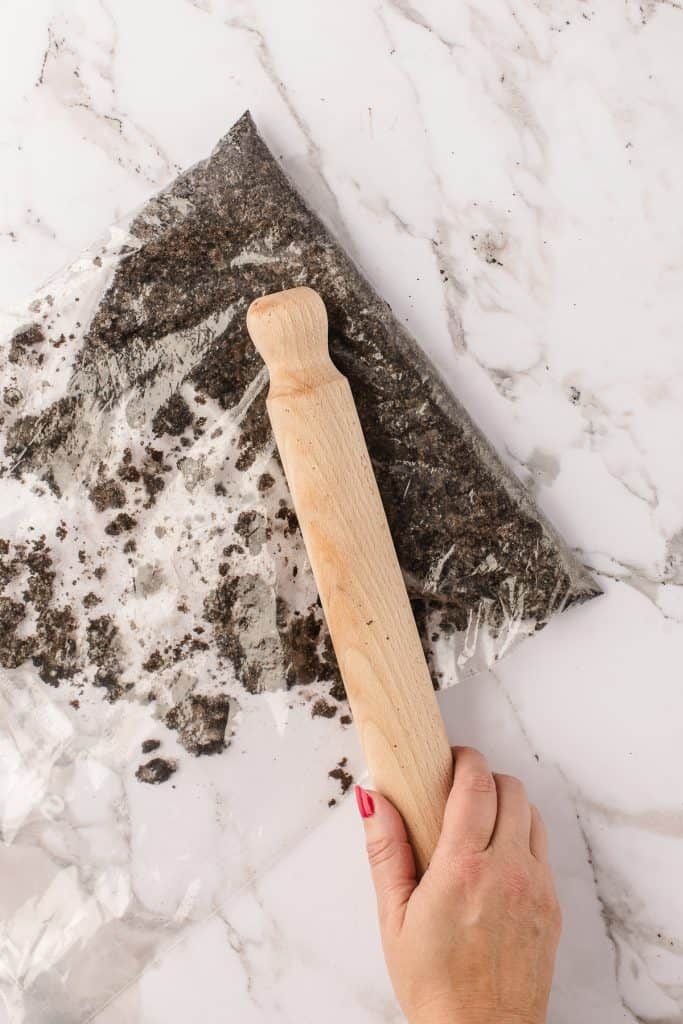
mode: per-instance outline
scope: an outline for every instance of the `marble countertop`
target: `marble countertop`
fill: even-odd
[[[9,307],[210,149],[247,107],[293,181],[415,335],[484,431],[604,588],[604,597],[566,613],[494,667],[439,696],[452,741],[480,746],[497,769],[520,774],[547,821],[565,921],[550,1014],[551,1024],[662,1024],[683,1018],[683,804],[679,753],[683,736],[680,670],[683,641],[682,315],[683,101],[680,85],[683,5],[675,0],[470,0],[457,5],[435,0],[323,3],[223,0],[37,0],[0,9],[3,87],[0,91],[0,307]],[[126,943],[101,941],[99,958],[131,963],[81,1014],[58,1017],[65,1024],[182,1023],[400,1022],[380,953],[360,825],[350,799],[314,817],[294,794],[290,807],[269,807],[263,772],[244,807],[263,799],[263,815],[288,818],[288,826],[225,898],[189,914],[193,894],[159,892],[155,898],[179,925],[159,941],[132,927]],[[5,929],[0,958],[0,981],[20,980],[0,1020],[55,1023],[29,962],[40,938],[31,937],[23,965],[8,948]],[[217,790],[218,759],[199,759],[193,776],[198,799],[212,801]],[[124,859],[161,856],[140,824],[126,833]],[[333,750],[315,744],[301,764],[327,765]],[[214,834],[196,837],[197,856],[211,856]],[[350,733],[342,753],[361,764]],[[3,871],[18,870],[9,844]],[[46,906],[23,907],[34,923]],[[114,882],[109,905],[126,899]],[[126,801],[112,788],[112,807]]]

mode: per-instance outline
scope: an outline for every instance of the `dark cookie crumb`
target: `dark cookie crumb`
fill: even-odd
[[[6,386],[3,391],[3,400],[9,407],[13,408],[19,405],[23,398],[23,395],[19,388],[12,386]]]
[[[289,610],[285,602],[281,599],[278,606],[278,615],[283,649],[288,662],[286,673],[287,686],[291,688],[297,684],[307,685],[317,680],[323,668],[323,662],[319,653],[319,643],[322,627],[322,621],[313,609],[305,616],[288,618]]]
[[[135,528],[137,524],[136,519],[127,513],[123,512],[118,515],[105,527],[105,533],[111,536],[117,536],[124,532],[128,532]]]
[[[283,520],[285,523],[284,536],[288,537],[299,531],[299,526],[298,519],[294,510],[283,504],[278,510],[274,517],[278,520]]]
[[[46,608],[40,614],[37,625],[37,649],[32,658],[34,665],[38,668],[40,677],[45,682],[57,686],[62,680],[73,678],[77,668],[77,645],[75,637],[77,622],[70,606],[59,608]]]
[[[323,666],[321,670],[321,680],[330,682],[329,695],[339,703],[343,703],[347,701],[347,696],[345,688],[338,665],[331,638],[329,631],[325,628],[322,646],[321,657]]]
[[[270,538],[270,529],[264,515],[255,509],[248,509],[240,513],[234,530],[243,540],[250,553],[257,554],[264,542]]]
[[[203,695],[191,694],[167,713],[166,723],[169,727],[178,731],[180,741],[187,751],[198,756],[218,753],[225,748],[225,736],[230,708],[230,699],[225,695]]]
[[[329,777],[339,781],[342,795],[346,793],[354,781],[353,775],[345,770],[345,766],[347,762],[347,758],[343,757],[338,763],[336,767],[328,772]]]
[[[159,408],[152,421],[152,428],[154,435],[158,437],[167,434],[173,436],[180,436],[193,424],[194,418],[186,400],[176,391],[163,406]]]
[[[118,509],[123,508],[126,502],[126,497],[125,492],[121,484],[110,478],[101,480],[92,488],[89,494],[89,498],[99,512],[105,511],[109,509]]]
[[[162,668],[164,664],[164,660],[160,651],[155,649],[148,657],[142,665],[143,670],[150,673],[158,670]]]
[[[34,347],[44,342],[46,339],[41,326],[37,324],[31,324],[21,329],[13,335],[8,358],[11,363],[20,363],[24,361]]]
[[[312,717],[316,717],[333,718],[337,713],[338,707],[330,703],[323,698],[320,698],[314,702],[311,712]]]
[[[28,544],[15,544],[14,549],[5,538],[0,544],[0,586],[4,589],[9,582],[23,575],[26,580],[21,602],[4,595],[0,597],[0,666],[14,669],[30,658],[38,669],[41,680],[56,687],[63,679],[72,679],[78,667],[76,633],[77,622],[73,610],[69,605],[62,606],[55,603],[55,575],[51,554],[43,537]],[[30,606],[37,617],[33,634],[19,635]]]
[[[232,565],[223,562],[218,568],[220,583],[204,600],[204,617],[213,626],[213,637],[219,656],[230,661],[237,677],[247,691],[254,694],[262,691],[264,679],[274,672],[281,674],[275,635],[258,645],[250,644],[249,638],[258,626],[258,622],[263,613],[263,606],[270,598],[269,586],[260,575],[247,573],[231,574]]]
[[[193,653],[209,649],[209,644],[195,637],[190,634],[186,634],[173,648],[173,659],[176,664],[189,656]],[[202,627],[198,628],[203,632]]]
[[[152,752],[156,750],[161,746],[161,742],[156,739],[149,739],[141,742],[141,749],[142,753],[147,754]]]
[[[146,763],[139,766],[135,774],[137,779],[141,782],[152,784],[160,784],[168,780],[177,771],[177,762],[158,757],[152,759]]]
[[[235,463],[236,469],[243,472],[251,467],[260,453],[266,448],[271,436],[271,430],[265,403],[265,393],[261,393],[253,402],[241,423],[242,431],[239,442],[241,452]]]
[[[40,470],[56,452],[68,446],[69,441],[77,431],[82,404],[82,398],[71,395],[67,395],[56,401],[40,416],[29,415],[18,418],[8,429],[5,450],[5,454],[13,460],[13,473],[19,477],[28,469]]]
[[[139,481],[140,477],[140,472],[133,463],[133,458],[131,448],[126,448],[123,453],[122,459],[121,463],[117,469],[117,474],[119,478],[129,483],[135,483]]]
[[[143,469],[141,475],[144,488],[147,495],[147,500],[144,507],[151,508],[156,501],[158,495],[165,487],[165,481],[162,475],[164,469],[153,461]]]
[[[122,673],[120,640],[118,627],[109,615],[104,615],[98,618],[90,620],[87,627],[86,634],[90,661],[97,667],[94,682],[95,686],[104,688],[107,692],[107,698],[112,702],[118,699],[123,691],[119,681]]]
[[[51,493],[57,498],[61,498],[62,494],[61,489],[57,483],[52,468],[48,468],[46,472],[43,474],[42,479],[47,485]]]
[[[16,636],[16,631],[24,618],[26,613],[24,605],[5,596],[0,596],[0,664],[7,669],[16,668],[30,657],[34,642],[32,638],[20,638]]]

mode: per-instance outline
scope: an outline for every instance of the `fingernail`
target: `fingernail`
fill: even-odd
[[[360,785],[355,785],[355,791],[356,799],[359,811],[363,819],[371,817],[374,813],[374,802],[371,794],[364,790]]]

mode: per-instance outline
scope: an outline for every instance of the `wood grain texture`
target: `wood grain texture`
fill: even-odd
[[[271,373],[268,410],[340,668],[374,785],[399,808],[408,828],[420,871],[427,867],[440,831],[444,808],[452,778],[452,756],[350,388],[328,356],[326,308],[317,293],[304,287],[267,296],[251,304],[247,319],[249,332]]]

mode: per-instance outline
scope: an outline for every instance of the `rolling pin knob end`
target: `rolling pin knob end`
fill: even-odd
[[[337,374],[330,360],[327,341],[328,325],[325,306],[318,293],[307,287],[300,287],[267,295],[254,301],[249,308],[247,315],[247,328],[254,344],[267,365],[271,382],[271,395],[310,388]]]

